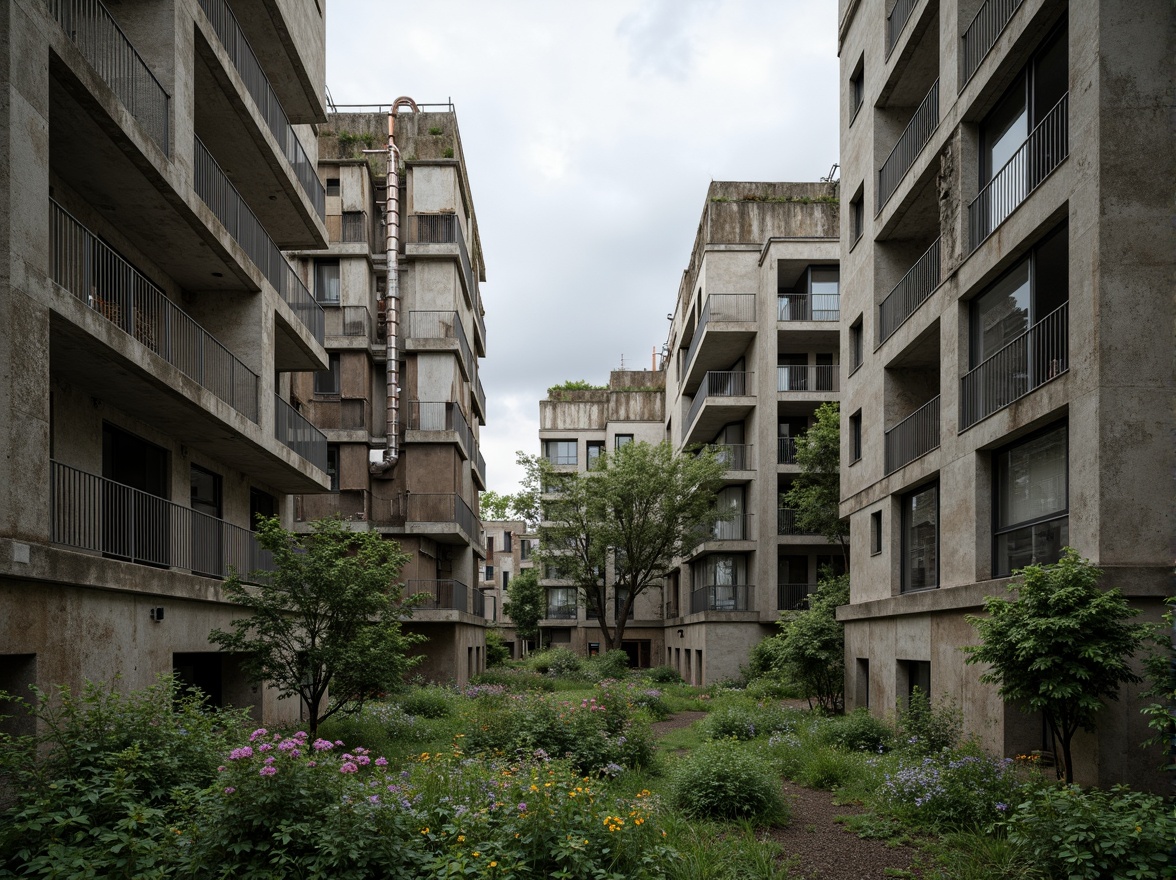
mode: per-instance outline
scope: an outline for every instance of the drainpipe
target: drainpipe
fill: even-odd
[[[372,450],[369,470],[373,476],[389,479],[399,459],[399,356],[398,340],[399,272],[398,259],[399,237],[399,170],[400,154],[394,139],[395,118],[400,106],[409,106],[414,113],[419,112],[415,101],[407,97],[399,97],[393,102],[388,119],[388,137],[385,213],[386,248],[385,328],[386,332],[386,444],[383,451]]]

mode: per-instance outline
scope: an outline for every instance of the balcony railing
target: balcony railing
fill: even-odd
[[[686,430],[691,425],[707,399],[713,397],[730,397],[747,396],[754,393],[754,373],[742,371],[710,371],[705,374],[703,381],[690,406],[685,423]]]
[[[484,594],[478,589],[471,590],[465,583],[451,579],[412,579],[407,581],[404,593],[406,597],[418,596],[416,608],[426,610],[454,610],[484,617]]]
[[[777,463],[791,465],[796,464],[796,437],[778,437],[777,446]]]
[[[818,322],[835,322],[840,320],[839,294],[781,293],[778,297],[777,322],[813,321]]]
[[[961,91],[971,78],[1021,4],[1024,0],[988,0],[981,7],[963,35],[962,42],[962,68],[960,82]]]
[[[105,6],[98,0],[46,0],[49,12],[101,78],[115,93],[121,102],[163,152],[170,156],[170,97]]]
[[[469,255],[459,221],[455,214],[409,214],[404,229],[404,243],[429,244],[457,244],[461,267],[466,286],[466,299],[471,308],[481,300]]]
[[[475,443],[474,450],[474,468],[482,486],[486,487],[486,462],[484,457],[477,445]]]
[[[314,298],[225,174],[199,139],[195,137],[194,174],[194,188],[197,194],[217,217],[231,235],[320,344],[324,341],[324,309]]]
[[[778,596],[777,603],[777,610],[786,611],[803,610],[808,607],[809,596],[816,591],[818,584],[778,584],[777,591]]]
[[[199,4],[212,25],[250,95],[320,219],[325,217],[325,191],[315,167],[295,133],[271,85],[228,4],[221,0],[199,0]]]
[[[1068,94],[1063,96],[1034,129],[1023,144],[983,188],[968,208],[970,250],[974,250],[1031,194],[1068,155]]]
[[[876,214],[880,212],[910,169],[938,126],[939,120],[939,83],[937,79],[919,106],[879,171],[877,209]]]
[[[1024,395],[1068,371],[1068,302],[1045,317],[961,378],[960,430],[965,429],[1012,403]]]
[[[405,427],[409,430],[438,432],[447,431],[456,433],[467,458],[473,447],[473,436],[467,419],[459,406],[452,401],[426,401],[412,400],[407,402]]]
[[[297,411],[279,395],[275,394],[275,438],[316,467],[323,471],[327,470],[327,441],[324,434]]]
[[[164,295],[163,291],[51,199],[50,204],[50,272],[54,281],[193,380],[254,422],[258,421],[258,377],[225,347]]]
[[[777,391],[782,392],[804,392],[839,391],[839,365],[778,365],[777,370]]]
[[[919,0],[897,0],[886,20],[886,54],[888,58]]]
[[[931,294],[939,286],[941,279],[940,239],[937,238],[891,291],[879,306],[879,343],[885,341]]]
[[[482,350],[485,350],[487,339],[485,321],[482,304],[479,291],[478,301],[474,304],[473,313],[477,329],[477,335],[482,344]]]
[[[325,325],[325,337],[365,338],[370,342],[374,342],[373,325],[369,309],[365,306],[343,306],[324,309]]]
[[[699,316],[698,325],[688,347],[685,363],[689,366],[692,362],[705,329],[710,322],[755,322],[755,294],[710,294],[704,303]]]
[[[737,514],[724,514],[724,518],[714,522],[711,533],[711,540],[721,541],[728,540],[751,540],[751,519],[753,514],[747,513]]]
[[[459,495],[443,493],[411,493],[408,497],[406,520],[410,523],[455,523],[473,540],[477,540],[479,521],[472,510]]]
[[[708,585],[691,592],[691,613],[699,613],[707,611],[724,611],[731,612],[752,610],[754,587],[750,585]]]
[[[257,544],[254,532],[128,486],[54,461],[50,461],[52,542],[143,565],[187,570],[195,574],[220,578],[235,572],[244,580],[252,581],[254,572],[275,570],[272,555]]]
[[[885,432],[885,473],[889,474],[940,446],[940,397],[938,395],[890,429]]]
[[[574,605],[548,605],[546,611],[546,619],[561,620],[576,620],[578,617],[578,606]]]
[[[408,339],[456,339],[462,359],[463,371],[467,377],[472,374],[473,356],[466,334],[457,312],[453,311],[413,311],[408,313]]]
[[[325,223],[329,241],[339,243],[366,243],[370,241],[374,242],[376,237],[371,229],[366,212],[345,212],[339,215],[328,215],[325,219]]]
[[[777,534],[781,536],[803,536],[816,535],[820,533],[803,530],[797,523],[797,510],[783,507],[778,508]]]
[[[750,444],[714,444],[706,447],[713,452],[716,460],[724,465],[727,470],[742,471],[754,468],[752,453],[754,447]]]

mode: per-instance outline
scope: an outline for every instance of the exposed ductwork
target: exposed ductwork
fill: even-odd
[[[414,114],[420,111],[414,99],[401,96],[393,102],[388,119],[387,167],[385,209],[386,264],[385,317],[386,343],[386,444],[383,450],[372,450],[369,468],[373,476],[390,478],[399,458],[399,337],[398,318],[399,296],[399,172],[400,154],[395,142],[395,118],[400,108],[407,105]]]

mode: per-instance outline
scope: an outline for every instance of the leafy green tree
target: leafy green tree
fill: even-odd
[[[488,668],[505,662],[510,659],[510,650],[502,636],[496,628],[486,630],[486,664]]]
[[[815,423],[796,440],[796,462],[801,469],[783,500],[795,513],[796,525],[805,532],[823,535],[830,543],[839,543],[847,571],[850,562],[848,549],[849,523],[839,513],[840,491],[840,418],[839,403],[829,402],[820,405],[815,412]]]
[[[1057,564],[1027,566],[1018,572],[1020,580],[1007,588],[1017,593],[1017,602],[991,596],[984,599],[985,616],[967,616],[984,643],[965,647],[968,662],[989,664],[980,681],[999,685],[1000,696],[1033,712],[1041,712],[1061,753],[1065,780],[1073,783],[1072,738],[1079,728],[1094,731],[1096,716],[1106,699],[1116,699],[1121,685],[1142,680],[1131,670],[1130,659],[1148,635],[1146,625],[1129,622],[1134,613],[1117,589],[1102,591],[1097,584],[1103,572],[1070,548],[1066,548]]]
[[[1141,698],[1151,700],[1141,710],[1148,720],[1148,726],[1154,733],[1143,745],[1160,747],[1165,757],[1162,769],[1168,771],[1176,770],[1176,613],[1176,597],[1170,597],[1164,601],[1168,607],[1162,616],[1162,624],[1155,625],[1149,639],[1151,643],[1144,664],[1148,688],[1141,694]]]
[[[246,671],[255,680],[268,683],[279,691],[279,698],[298,696],[308,710],[310,736],[316,736],[320,722],[336,714],[358,711],[367,698],[398,685],[417,658],[409,658],[407,649],[424,638],[403,632],[402,620],[411,610],[396,579],[409,558],[396,542],[385,540],[376,532],[352,532],[337,517],[314,521],[308,534],[285,531],[276,518],[258,518],[257,543],[273,555],[276,571],[258,573],[259,586],[246,586],[236,572],[223,583],[224,594],[249,615],[231,622],[231,631],[213,630],[209,639],[223,650],[242,654]]]
[[[619,648],[637,598],[676,569],[675,561],[701,543],[717,518],[716,491],[725,468],[708,449],[697,455],[676,455],[668,443],[654,444],[629,442],[614,453],[601,456],[591,471],[570,474],[556,471],[545,459],[520,456],[527,473],[519,506],[529,520],[542,521],[538,558],[577,588],[589,613],[599,624],[605,651]],[[614,623],[608,624],[609,599],[618,595]],[[611,582],[605,575],[612,568]]]
[[[778,623],[781,633],[772,639],[776,644],[771,651],[762,652],[777,669],[798,684],[812,709],[814,698],[820,711],[831,714],[840,711],[844,704],[844,625],[836,620],[836,608],[849,602],[849,578],[847,574],[823,579],[816,592],[809,597],[809,608],[802,610],[783,613]]]
[[[539,621],[545,617],[545,601],[544,590],[540,585],[538,568],[524,568],[512,578],[507,588],[506,600],[503,605],[503,613],[510,617],[520,638],[526,640],[538,640],[539,632]]]
[[[514,500],[512,495],[500,493],[491,490],[480,493],[479,502],[479,512],[481,520],[504,521],[512,518]]]

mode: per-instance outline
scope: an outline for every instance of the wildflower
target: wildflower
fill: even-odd
[[[527,804],[524,802],[520,802],[518,805],[518,809],[520,813],[526,812],[527,808]]]
[[[316,751],[325,751],[334,748],[334,746],[331,742],[321,738],[315,740],[312,746]]]
[[[1006,811],[1008,808],[1008,804],[1001,802],[995,803],[995,809],[1002,812]]]
[[[355,763],[349,761],[344,763],[340,766],[339,773],[353,773],[357,772],[358,768]]]
[[[218,772],[225,772],[227,769],[226,765],[222,765],[217,768]]]
[[[371,763],[371,760],[369,756],[365,754],[366,755],[359,755],[356,759],[356,763],[361,766],[365,766]]]
[[[387,766],[388,762],[386,758],[382,757],[378,757],[374,762],[376,766],[381,767]]]
[[[253,749],[249,746],[244,746],[233,750],[230,754],[229,759],[233,761],[253,757]]]
[[[426,826],[425,828],[421,829],[420,834],[425,835],[429,834],[430,829]]]
[[[497,867],[498,864],[497,861],[491,861],[488,866],[492,868]]]
[[[267,735],[268,731],[264,728],[259,728],[254,731],[249,737],[250,742],[254,742],[259,738]]]
[[[258,752],[266,752],[272,750],[273,748],[272,744],[268,743],[261,743],[258,747]]]
[[[229,786],[224,789],[224,793],[227,795],[231,795],[236,791],[235,787]]]
[[[479,851],[473,851],[472,856],[476,858],[481,856]]]
[[[307,762],[307,766],[312,768],[317,766],[317,762],[313,760],[311,760]]]
[[[277,768],[271,765],[268,765],[261,768],[258,775],[265,777],[276,775],[277,771]]]
[[[378,795],[371,795],[368,799],[369,802],[373,804],[380,804],[380,799]]]
[[[340,747],[344,745],[344,742],[341,740],[337,740],[333,742],[335,746],[340,746]]]

